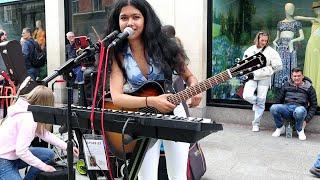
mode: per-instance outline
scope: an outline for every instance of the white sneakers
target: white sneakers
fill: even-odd
[[[273,132],[272,136],[275,137],[279,137],[280,135],[285,133],[285,126],[280,127],[282,128],[278,128]]]
[[[273,132],[272,136],[274,137],[278,137],[283,134],[285,133],[285,126],[280,127],[282,128],[278,128]],[[299,140],[303,141],[306,140],[306,136],[304,132],[304,129],[300,130],[302,131],[297,131],[298,136]]]
[[[252,130],[254,132],[259,132],[259,126],[255,125],[253,125]]]
[[[297,131],[299,140],[303,141],[306,140],[306,136],[304,132],[304,129],[300,130],[302,131]]]

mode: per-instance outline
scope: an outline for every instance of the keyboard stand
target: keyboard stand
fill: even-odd
[[[137,176],[140,169],[140,167],[144,158],[145,154],[148,149],[148,147],[150,143],[150,138],[143,138],[139,140],[138,140],[133,153],[132,152],[132,157],[130,158],[130,162],[128,167],[129,171],[128,172],[129,176],[128,180],[137,180],[138,178]]]

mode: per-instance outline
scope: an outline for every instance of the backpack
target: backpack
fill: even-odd
[[[30,42],[32,45],[30,59],[31,66],[35,68],[39,68],[45,65],[47,60],[46,58],[46,54],[45,51],[41,50],[41,49],[38,43],[34,41],[30,41]]]

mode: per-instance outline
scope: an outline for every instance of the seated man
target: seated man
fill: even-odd
[[[286,82],[284,86],[283,85],[277,97],[276,104],[271,105],[270,111],[273,116],[276,125],[276,129],[272,136],[277,137],[285,133],[285,128],[283,124],[283,119],[281,118],[288,119],[295,119],[295,126],[298,134],[299,140],[306,140],[306,137],[304,133],[304,129],[306,125],[312,118],[316,111],[317,107],[317,99],[315,89],[313,88],[311,80],[308,78],[303,76],[303,71],[299,68],[293,68],[292,71],[292,81]]]

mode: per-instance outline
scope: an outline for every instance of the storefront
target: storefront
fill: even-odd
[[[35,31],[36,25],[36,21],[41,21],[44,28],[45,26],[45,4],[44,0],[30,0],[26,1],[12,0],[2,0],[0,3],[0,29],[4,29],[7,32],[9,40],[15,40],[20,41],[21,33],[23,28],[28,27]]]
[[[311,31],[312,21],[295,21],[294,16],[317,17],[316,10],[312,8],[314,0],[308,0],[302,1],[296,0],[290,1],[290,6],[288,1],[282,0],[254,1],[256,0],[213,0],[209,0],[208,9],[208,67],[208,78],[233,66],[236,62],[236,58],[242,59],[244,51],[252,45],[256,34],[261,31],[265,31],[270,34],[269,43],[270,47],[279,46],[276,49],[282,58],[283,68],[277,75],[272,77],[271,89],[268,91],[267,100],[267,107],[273,103],[282,84],[290,79],[290,69],[294,66],[304,69],[304,74],[310,76],[316,72],[310,72],[310,67],[305,63],[311,61],[306,58],[308,48],[309,52],[317,49],[314,47],[307,47],[308,41],[311,35]],[[234,78],[213,88],[208,92],[207,105],[214,106],[238,107],[251,108],[251,106],[240,97],[240,95],[244,82],[242,78]],[[287,42],[281,36],[280,32],[285,30],[292,32],[293,38]],[[319,86],[319,80],[316,76],[312,78],[314,87]],[[292,39],[296,39],[293,44],[293,50],[289,52],[289,44]],[[315,88],[318,92],[318,103],[320,98],[320,89]],[[320,58],[318,54],[317,62]],[[289,6],[285,9],[286,4]]]
[[[103,38],[104,31],[106,24],[106,17],[111,8],[111,4],[116,0],[74,0],[70,1],[66,0],[66,8],[70,11],[66,12],[66,18],[70,23],[67,31],[73,31],[76,36],[86,36],[90,38],[92,42],[96,42],[98,39]],[[71,14],[70,12],[71,9]]]

